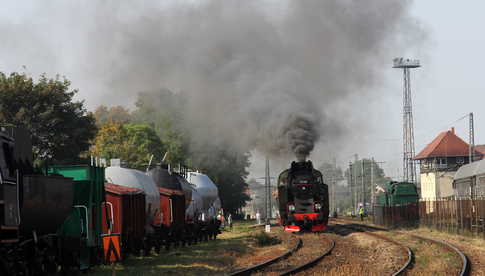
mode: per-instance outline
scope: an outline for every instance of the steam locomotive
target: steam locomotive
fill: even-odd
[[[329,209],[328,194],[328,186],[323,183],[322,173],[314,168],[311,161],[291,162],[291,167],[280,174],[278,178],[278,199],[281,225],[285,226],[285,231],[290,232],[310,231],[315,232],[325,230],[328,222]]]

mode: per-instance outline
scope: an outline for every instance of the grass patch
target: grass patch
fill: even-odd
[[[131,256],[122,263],[111,266],[100,266],[93,269],[88,275],[101,276],[109,276],[162,275],[222,275],[234,265],[237,258],[250,250],[250,245],[252,241],[251,232],[251,228],[252,222],[242,221],[244,222],[234,222],[233,227],[230,231],[227,229],[214,240],[186,247],[180,247],[149,256],[145,257],[137,257]]]
[[[276,245],[281,243],[281,241],[278,237],[270,235],[263,231],[261,231],[254,235],[253,236],[256,246],[260,247]]]

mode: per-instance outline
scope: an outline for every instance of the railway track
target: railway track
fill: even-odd
[[[452,253],[457,255],[461,261],[461,266],[458,275],[463,276],[469,275],[470,267],[470,263],[466,255],[462,251],[448,243],[443,241],[440,241],[428,238],[413,234],[400,232],[401,231],[390,231],[389,229],[378,227],[361,224],[356,224],[355,221],[339,218],[334,221],[342,221],[348,223],[348,222],[352,223],[352,227],[347,225],[347,227],[360,228],[364,228],[368,230],[377,231],[382,231],[404,236],[410,237],[415,240],[418,240],[425,243],[437,245],[442,248]],[[362,232],[374,235],[379,235],[375,233],[366,232]]]
[[[272,259],[264,262],[230,274],[231,276],[250,275],[291,275],[307,269],[315,265],[326,256],[330,254],[335,245],[335,241],[324,236],[324,234],[306,233],[304,234],[293,234],[299,238],[296,246],[283,254]],[[324,245],[322,251],[322,243]]]
[[[337,225],[344,228],[351,229],[352,231],[362,233],[366,235],[370,236],[386,241],[395,245],[402,249],[403,253],[407,256],[405,263],[396,271],[391,274],[393,276],[401,275],[405,273],[409,268],[412,262],[414,254],[410,247],[408,247],[400,243],[385,236],[374,233],[362,231],[362,230],[355,227],[349,226],[348,225],[336,224]]]

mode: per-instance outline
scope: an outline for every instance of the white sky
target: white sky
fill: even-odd
[[[457,135],[468,142],[468,117],[457,122],[457,120],[470,112],[474,112],[475,144],[485,144],[485,129],[483,128],[485,120],[485,72],[480,65],[485,64],[485,15],[485,1],[464,1],[420,0],[413,3],[412,14],[427,31],[428,38],[423,47],[414,52],[402,53],[406,57],[420,59],[423,68],[415,69],[411,72],[413,100],[413,108],[416,155],[441,132],[454,126]],[[381,165],[389,176],[398,178],[402,173],[402,72],[392,68],[392,57],[389,57],[389,64],[381,64],[389,69],[386,76],[387,82],[380,89],[391,95],[382,99],[374,99],[370,105],[387,106],[388,113],[378,114],[371,118],[373,129],[359,137],[336,157],[339,164],[345,168],[356,152],[361,157],[374,157],[376,161],[385,162]],[[264,162],[258,162],[252,169],[257,172],[251,175],[262,175]],[[325,153],[313,154],[312,159],[320,159]],[[323,157],[328,160],[332,157]]]
[[[485,37],[483,28],[485,24],[485,1],[415,0],[411,12],[427,31],[428,39],[422,47],[414,52],[402,53],[403,56],[420,59],[423,67],[412,71],[412,85],[416,154],[440,132],[454,126],[458,135],[468,141],[468,118],[456,122],[456,120],[473,111],[475,118],[475,144],[485,143],[485,131],[483,127],[485,120],[485,73],[481,65],[485,63]],[[387,162],[383,165],[388,175],[396,176],[401,167],[402,149],[402,73],[391,68],[393,56],[389,56],[389,64],[381,64],[389,69],[386,73],[387,82],[380,87],[388,97],[377,99],[371,99],[369,103],[361,103],[365,106],[385,106],[386,113],[369,116],[372,126],[370,131],[359,137],[336,157],[339,164],[346,166],[354,153],[358,153],[361,158],[373,156],[376,160]],[[80,89],[79,98],[86,98],[90,109],[97,104],[89,93],[96,87],[96,83],[82,83],[77,75],[83,67],[75,68],[75,61],[61,54],[65,51],[61,47],[53,49],[56,45],[61,46],[67,44],[51,42],[44,45],[24,45],[24,56],[14,56],[8,52],[0,52],[0,72],[22,71],[22,65],[27,65],[27,71],[35,76],[43,72],[50,74],[60,73],[72,80],[72,86]],[[26,17],[35,15],[35,2],[24,2],[20,4],[13,2],[2,3],[0,10],[0,25],[3,20],[12,22],[23,21]],[[46,57],[28,63],[36,53],[36,48],[43,46],[52,48],[44,55],[64,58],[68,61],[53,60],[45,63]],[[56,26],[52,30],[40,31],[39,36],[56,36]],[[252,166],[253,176],[265,171],[261,168],[262,162]],[[28,36],[30,30],[23,30]],[[317,160],[326,158],[314,156]],[[7,41],[2,39],[0,44]]]

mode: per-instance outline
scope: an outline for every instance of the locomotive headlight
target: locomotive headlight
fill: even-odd
[[[315,203],[315,208],[316,210],[320,210],[322,206],[321,205],[320,203]]]
[[[289,206],[288,204],[288,207],[289,211],[294,212],[295,210],[295,206],[290,204]]]

